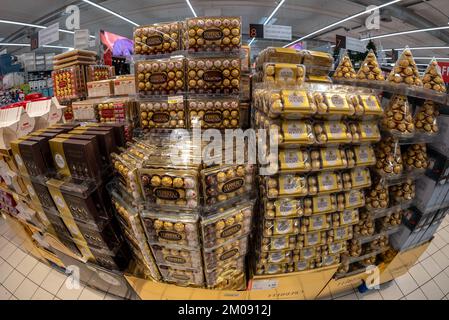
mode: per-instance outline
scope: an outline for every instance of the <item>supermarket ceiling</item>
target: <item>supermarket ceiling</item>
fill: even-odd
[[[98,4],[140,25],[168,21],[180,20],[193,16],[192,9],[198,16],[211,15],[242,16],[244,42],[251,40],[248,35],[250,23],[263,23],[276,7],[281,4],[269,23],[292,27],[293,39],[298,39],[357,13],[365,11],[369,5],[377,6],[392,2],[391,0],[248,0],[190,0],[192,10],[188,6],[189,0],[109,0],[75,1],[53,0],[1,0],[0,19],[46,26],[59,21],[61,29],[66,29],[65,23],[68,16],[64,11],[68,5],[79,5],[80,11],[81,29],[88,29],[93,36],[101,29],[129,37],[132,36],[133,24],[120,18],[93,5]],[[380,35],[411,30],[444,27],[448,28],[429,32],[421,32],[381,38],[374,40],[385,49],[400,48],[408,45],[412,47],[449,47],[449,5],[448,0],[397,0],[396,2],[381,9],[380,29],[376,30],[368,30],[365,25],[365,21],[369,14],[364,14],[309,36],[307,40],[319,40],[324,42],[313,42],[315,47],[319,44],[333,45],[338,34],[360,39]],[[31,27],[4,23],[0,23],[0,43],[30,43],[30,35],[38,29]],[[415,56],[433,56],[449,58],[449,49],[422,50],[415,52]],[[73,35],[61,32],[60,41],[51,45],[65,46],[69,47],[73,46]],[[283,45],[288,42],[257,40],[251,45],[255,50],[266,45]],[[30,48],[7,46],[8,52],[17,53],[28,52]],[[46,49],[58,52],[58,49]]]

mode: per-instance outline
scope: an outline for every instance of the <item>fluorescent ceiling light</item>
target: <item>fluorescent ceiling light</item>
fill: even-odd
[[[415,60],[430,60],[434,59],[439,60],[449,60],[449,57],[414,57]]]
[[[276,7],[270,15],[265,21],[263,24],[263,25],[267,25],[268,23],[273,17],[283,4],[285,1],[286,0],[281,0],[281,1]]]
[[[0,46],[9,46],[24,47],[28,47],[32,46],[30,44],[22,43],[1,43],[0,41]],[[43,45],[44,48],[50,48],[63,49],[72,50],[75,48],[71,47],[62,46],[52,45]]]
[[[22,22],[7,20],[0,19],[0,23],[16,25],[29,27],[43,29],[47,28],[46,26],[33,24],[26,23]],[[63,29],[59,29],[59,33],[60,32],[71,34],[74,34],[74,31],[67,30]],[[96,37],[92,35],[90,35],[90,37],[95,39]]]
[[[345,22],[374,11],[379,9],[393,4],[401,1],[403,0],[395,0],[385,3],[385,4],[374,7],[372,9],[368,9],[364,11],[348,17],[346,18],[331,24],[325,27],[315,31],[309,34],[290,43],[284,46],[285,48],[310,37],[314,35],[334,27]]]
[[[437,47],[439,46],[433,46],[435,47],[429,46],[431,47],[411,47],[407,49],[414,50],[444,50],[449,49],[449,46],[443,46]],[[393,50],[398,51],[402,51],[406,49],[407,48],[399,48],[393,49],[393,48],[391,49],[384,49],[381,51],[389,51]]]
[[[280,2],[273,11],[266,19],[263,24],[263,25],[267,25],[268,23],[273,17],[283,4],[284,4],[285,0],[281,0]],[[254,42],[255,38],[252,38],[248,44],[250,47],[253,42]],[[189,0],[185,0],[187,1]]]
[[[193,7],[190,2],[190,0],[186,0],[187,3],[191,11],[195,18],[196,16],[197,18],[197,15]]]
[[[449,29],[449,26],[444,26],[442,27],[438,27],[422,29],[410,30],[408,31],[398,32],[387,34],[370,37],[362,39],[361,40],[361,41],[377,39],[383,38],[396,36],[401,35],[417,33],[423,32],[427,32],[439,30]]]
[[[83,0],[83,2],[87,3],[99,9],[104,11],[121,19],[135,26],[139,26],[140,25],[131,20],[115,12],[100,5],[88,0]]]
[[[43,45],[44,48],[52,48],[63,49],[72,50],[75,48],[71,47],[62,46],[50,45]]]

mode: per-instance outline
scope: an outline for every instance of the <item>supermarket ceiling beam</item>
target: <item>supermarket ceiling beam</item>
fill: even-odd
[[[110,14],[115,16],[120,19],[125,21],[133,25],[134,26],[139,26],[139,24],[111,10],[92,1],[88,0],[82,0],[82,1],[99,9]]]
[[[27,27],[42,29],[46,29],[48,27],[46,26],[22,22],[17,21],[0,19],[0,23],[7,24],[16,25],[20,26]],[[74,31],[63,29],[59,29],[59,32],[71,34],[74,34]],[[89,36],[94,39],[96,38],[96,37],[92,35]]]
[[[372,12],[377,9],[380,9],[394,4],[403,1],[401,0],[395,0],[377,6],[372,8],[373,9],[368,9],[358,13],[345,18],[329,25],[317,30],[290,43],[285,45],[284,48],[295,44],[327,30],[339,25],[343,23]]]

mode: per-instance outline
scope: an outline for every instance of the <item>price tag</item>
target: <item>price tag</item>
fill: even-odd
[[[169,96],[167,101],[170,105],[171,104],[183,103],[184,99],[184,97],[182,96]]]

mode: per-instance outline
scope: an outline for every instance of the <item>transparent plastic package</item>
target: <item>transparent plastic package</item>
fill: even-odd
[[[281,116],[287,119],[299,119],[311,116],[315,114],[317,110],[317,107],[314,99],[312,93],[302,90],[285,89],[279,90],[266,90],[260,89],[255,91],[256,99],[258,99],[257,95],[260,95],[261,102],[260,104],[264,107],[263,111],[271,118],[276,118]]]
[[[358,209],[350,209],[352,210],[347,210],[340,212],[339,212],[332,214],[332,225],[334,228],[342,226],[352,225],[359,222],[359,214]]]
[[[317,255],[320,254],[320,247],[309,247],[307,248],[306,248],[294,250],[294,258],[293,258],[295,262],[297,261],[301,261],[308,260],[316,258]]]
[[[394,95],[391,99],[389,104],[385,111],[385,113],[381,123],[383,128],[394,136],[403,137],[408,137],[412,136],[415,132],[415,128],[412,115],[411,107],[409,102],[406,96],[398,95]]]
[[[306,199],[300,198],[296,199],[294,198],[288,198],[284,199],[277,199],[275,200],[263,199],[264,209],[264,216],[269,219],[278,218],[294,218],[302,216],[305,214],[305,205]],[[309,209],[311,212],[311,202],[310,200],[306,202],[309,203]]]
[[[381,135],[378,126],[376,122],[369,121],[367,122],[350,122],[348,126],[351,132],[354,143],[364,143],[368,142],[373,143],[380,141]]]
[[[345,192],[344,195],[344,209],[352,209],[359,208],[365,206],[365,193],[359,190],[350,190],[352,191]]]
[[[185,208],[197,208],[199,204],[199,189],[198,172],[192,168],[169,168],[165,169],[154,167],[156,168],[144,168],[138,169],[138,177],[144,199],[148,205],[167,206]]]
[[[189,247],[194,249],[198,249],[200,244],[198,224],[199,218],[197,214],[191,213],[166,213],[159,211],[155,212],[147,211],[143,211],[141,214],[141,218],[150,244],[158,244],[168,247],[173,246],[178,246]]]
[[[306,234],[310,232],[322,231],[330,229],[332,226],[332,215],[330,214],[320,214],[316,215],[313,215],[309,217],[302,217],[301,220],[300,225],[301,223],[300,231],[302,234]]]
[[[203,271],[201,267],[196,269],[192,269],[180,268],[172,266],[158,265],[159,270],[164,281],[178,285],[183,286],[203,286],[204,282]]]
[[[185,48],[187,48],[189,52],[227,52],[238,51],[241,46],[241,32],[242,27],[241,18],[236,16],[232,17],[198,17],[186,19],[184,35]]]
[[[345,52],[340,61],[334,72],[333,77],[335,79],[356,79],[357,75],[354,68],[352,63],[347,53],[348,52]]]
[[[114,169],[117,174],[119,178],[120,183],[125,187],[128,193],[132,195],[135,200],[140,199],[142,195],[141,193],[141,189],[139,185],[137,175],[136,162],[131,163],[123,158],[122,155],[118,155],[114,153],[111,154],[112,162]]]
[[[338,172],[321,172],[319,173],[318,173],[316,178],[317,180],[318,194],[323,194],[337,192],[342,190],[343,188],[342,178]],[[309,192],[310,194],[312,184],[311,181],[312,176],[308,176],[309,188]]]
[[[239,99],[225,98],[223,99],[189,99],[187,102],[187,116],[190,129],[191,128],[195,128],[208,129],[212,128],[217,129],[232,129],[239,128],[241,124],[240,107]]]
[[[382,182],[381,181],[377,181],[377,182],[373,184],[371,188],[366,191],[366,208],[369,210],[376,210],[388,208],[389,204],[389,191],[387,187],[383,186]]]
[[[308,172],[312,170],[312,168],[309,150],[305,148],[299,149],[283,149],[279,151],[278,158],[279,163],[278,167],[281,172]]]
[[[169,22],[165,23],[160,23],[136,27],[134,30],[134,54],[139,55],[154,55],[170,53],[181,49],[181,38],[182,24],[179,22]]]
[[[434,135],[439,132],[438,121],[439,112],[436,103],[432,101],[425,101],[422,107],[419,107],[415,115],[414,120],[414,124],[416,132],[428,135]]]
[[[86,84],[84,78],[84,73],[80,66],[75,66],[71,67],[52,71],[53,88],[55,97],[61,100],[66,100],[84,97],[86,96]]]
[[[392,204],[399,204],[408,202],[414,199],[416,195],[415,190],[416,192],[415,183],[413,180],[407,180],[407,181],[398,185],[394,185],[389,187],[389,192],[391,199]]]
[[[229,208],[229,209],[201,219],[201,225],[203,241],[203,248],[212,248],[223,244],[231,240],[242,236],[250,232],[252,227],[251,224],[254,205],[254,201],[246,201]]]
[[[376,158],[375,154],[374,149],[371,145],[363,144],[365,145],[355,146],[354,145],[353,152],[355,159],[355,166],[371,166],[376,164]]]
[[[160,245],[152,245],[150,246],[157,264],[187,268],[199,268],[202,266],[201,251],[199,250],[189,250],[182,248],[171,247],[167,247]]]
[[[306,71],[304,66],[298,64],[276,63],[269,62],[264,64],[263,69],[263,75],[262,82],[266,83],[267,85],[284,87],[287,86],[300,86],[304,83]]]
[[[375,231],[375,223],[372,218],[371,214],[367,212],[360,212],[359,215],[359,221],[353,228],[353,233],[355,237],[366,236],[373,235]]]
[[[385,137],[375,146],[376,163],[375,167],[378,174],[382,176],[393,175],[400,175],[403,171],[403,164],[400,147],[397,139],[393,137]]]
[[[365,59],[361,65],[359,70],[357,74],[357,79],[361,80],[376,81],[384,81],[386,77],[384,77],[381,69],[377,60],[377,58],[373,50],[370,50],[368,54]]]
[[[265,63],[269,62],[284,63],[297,64],[301,64],[303,59],[302,55],[298,51],[294,49],[289,48],[267,47],[260,52],[256,59],[256,68],[262,68]]]
[[[313,128],[316,138],[318,144],[347,143],[352,143],[352,136],[345,122],[337,121],[317,121],[313,123]]]
[[[113,122],[122,123],[131,122],[133,119],[135,111],[135,106],[134,102],[127,100],[129,99],[109,99],[103,102],[94,105],[96,116],[97,121],[101,123],[115,123]]]
[[[163,100],[143,100],[139,101],[140,126],[145,132],[153,128],[166,128],[171,129],[182,128],[186,128],[187,125],[185,104],[183,99],[176,101],[172,101],[168,98]]]
[[[204,249],[203,253],[204,261],[204,265],[206,270],[213,270],[218,267],[222,267],[239,258],[245,256],[248,250],[248,235],[244,235],[241,237],[232,239],[217,247],[206,249]]]
[[[429,160],[427,155],[427,151],[426,144],[422,143],[423,144],[413,144],[408,146],[402,156],[403,157],[404,169],[407,171],[425,171],[428,167],[430,165]]]
[[[187,58],[187,88],[189,93],[206,94],[227,94],[238,95],[240,92],[240,84],[241,62],[240,58],[215,58]]]
[[[209,168],[201,171],[201,175],[203,186],[203,195],[206,205],[218,205],[227,202],[234,202],[239,200],[244,195],[250,192],[254,187],[254,166],[250,164],[245,165],[227,165]]]
[[[311,198],[312,202],[312,210],[313,214],[320,214],[334,212],[337,210],[337,200],[336,195],[332,194],[328,194],[328,195],[315,196]],[[305,204],[308,201],[304,201]],[[307,197],[306,200],[308,199]]]
[[[327,242],[330,243],[347,240],[351,239],[353,236],[353,227],[351,226],[341,226],[343,227],[338,227],[327,231],[326,235],[327,237]]]
[[[259,248],[261,252],[266,252],[282,250],[293,250],[296,248],[296,244],[297,240],[295,235],[291,235],[289,236],[281,236],[263,237],[262,235],[260,242],[260,246]]]
[[[256,275],[271,275],[287,273],[292,272],[294,271],[294,267],[291,265],[285,263],[283,264],[270,264],[262,265],[260,264],[256,266]]]
[[[135,63],[136,91],[140,96],[169,95],[181,94],[181,93],[185,92],[186,85],[185,80],[185,69],[186,63],[184,57],[173,57],[173,58],[149,60],[138,61]]]
[[[410,49],[407,47],[401,54],[395,65],[389,75],[387,80],[392,83],[399,84],[404,84],[409,86],[413,86],[422,87],[423,83],[420,77],[418,69]]]
[[[344,92],[338,91],[328,91],[324,92],[316,91],[312,94],[317,108],[317,114],[323,117],[328,117],[333,119],[345,116],[349,116],[354,115],[355,111],[353,104],[348,103],[347,97]]]
[[[206,285],[210,288],[225,290],[242,290],[246,288],[245,273],[245,257],[241,257],[230,261],[224,266],[219,266],[213,270],[205,270]]]
[[[347,251],[347,242],[345,241],[339,241],[341,242],[335,242],[328,244],[330,245],[323,246],[328,250],[326,250],[328,255],[334,255],[343,253]]]
[[[443,78],[441,72],[441,70],[435,58],[433,58],[426,69],[422,78],[423,86],[424,88],[443,93],[446,93],[446,86]]]
[[[316,231],[314,232],[308,232],[303,234],[299,234],[297,237],[297,249],[301,249],[309,247],[314,247],[324,245],[328,242],[327,241],[326,231]]]
[[[398,226],[401,225],[402,218],[404,214],[404,210],[398,210],[381,218],[376,221],[378,225],[377,227],[380,232],[385,231]]]
[[[370,117],[376,116],[378,117],[383,115],[384,112],[378,97],[374,94],[360,94],[358,97],[359,104],[363,107],[363,115],[366,116],[372,116]]]
[[[294,174],[283,174],[275,177],[264,177],[264,182],[266,190],[267,196],[269,198],[275,199],[279,197],[305,196],[309,193],[307,177],[306,175]],[[316,189],[316,185],[313,187]],[[316,178],[315,181],[316,184]]]
[[[277,263],[291,263],[293,260],[293,252],[290,250],[277,250],[279,251],[269,252],[262,252],[258,253],[259,260],[258,258],[258,260],[260,264]]]
[[[371,186],[371,178],[369,169],[364,167],[359,167],[355,168],[350,171],[351,177],[351,187],[352,189],[356,189],[365,188]]]
[[[88,66],[87,67],[87,81],[92,82],[90,81],[95,81],[108,80],[110,77],[110,71],[109,66],[103,65],[90,65]]]
[[[293,219],[283,219],[265,220],[263,226],[263,236],[267,237],[279,235],[294,235],[300,233],[300,223],[299,219],[291,218]]]
[[[333,57],[328,53],[317,51],[304,50],[301,52],[303,56],[303,64],[307,66],[316,66],[332,68],[334,61]]]

